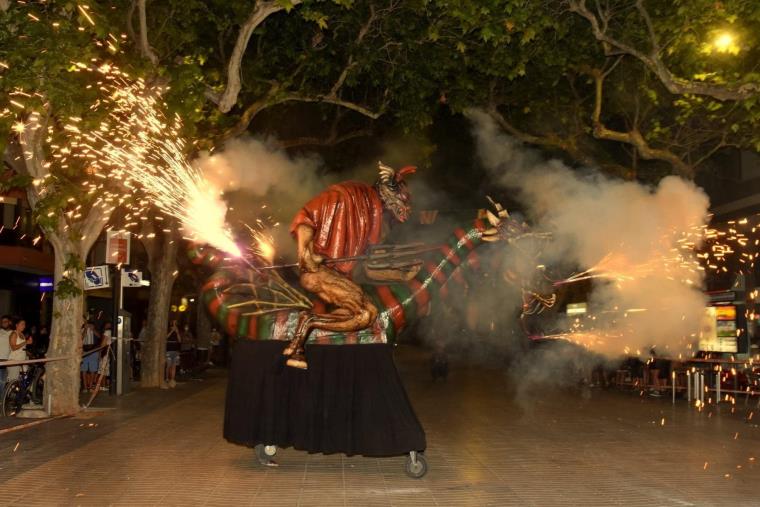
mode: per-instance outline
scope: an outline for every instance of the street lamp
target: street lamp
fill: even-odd
[[[727,31],[721,31],[723,32],[718,32],[712,42],[712,48],[719,53],[723,53],[738,54],[740,48],[739,47],[735,35]]]

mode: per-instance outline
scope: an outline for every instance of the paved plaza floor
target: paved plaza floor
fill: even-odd
[[[209,371],[204,381],[189,381],[172,390],[143,390],[126,395],[106,408],[0,435],[0,505],[294,505],[357,506],[530,505],[625,506],[760,505],[760,428],[747,418],[752,406],[739,399],[732,415],[729,405],[698,412],[681,401],[673,406],[668,398],[650,398],[631,393],[597,390],[522,390],[499,369],[454,366],[446,383],[431,383],[425,355],[419,350],[398,348],[398,364],[414,406],[427,433],[429,473],[422,479],[409,479],[403,472],[404,457],[376,458],[312,455],[290,449],[278,451],[279,468],[263,468],[255,462],[252,450],[227,443],[222,437],[225,380],[223,370]]]

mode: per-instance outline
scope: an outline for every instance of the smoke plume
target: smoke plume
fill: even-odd
[[[706,301],[700,289],[702,278],[692,251],[682,248],[685,241],[699,242],[702,228],[706,222],[709,201],[703,191],[692,183],[673,176],[663,178],[655,188],[634,182],[611,179],[591,170],[580,171],[571,169],[558,160],[545,160],[540,155],[501,133],[489,115],[480,111],[471,111],[468,115],[472,122],[480,159],[498,183],[515,192],[533,228],[551,233],[551,239],[541,246],[541,256],[548,266],[580,273],[593,268],[592,276],[608,273],[608,277],[594,278],[587,299],[589,311],[586,317],[556,323],[561,332],[574,331],[569,337],[597,351],[614,357],[626,353],[647,355],[651,347],[656,346],[659,355],[675,355],[685,352],[696,337]]]
[[[230,207],[228,221],[235,226],[245,223],[262,230],[274,239],[275,253],[279,260],[292,259],[294,249],[287,230],[290,220],[301,206],[332,182],[323,175],[321,159],[316,155],[293,157],[263,140],[251,138],[237,138],[227,142],[221,150],[211,153],[203,152],[196,161],[208,183],[224,192]]]

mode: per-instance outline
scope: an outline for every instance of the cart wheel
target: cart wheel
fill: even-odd
[[[412,478],[421,478],[427,473],[427,463],[423,454],[412,450],[406,458],[405,467],[405,473]]]
[[[267,466],[278,466],[275,462],[270,459],[275,456],[278,448],[274,445],[269,445],[259,444],[254,447],[256,457],[260,464]]]

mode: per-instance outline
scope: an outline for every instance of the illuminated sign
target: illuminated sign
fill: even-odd
[[[129,264],[130,260],[130,245],[131,233],[129,232],[117,231],[107,231],[106,236],[106,257],[105,262],[109,264]]]
[[[44,293],[45,292],[52,292],[54,287],[53,278],[51,277],[39,277],[39,291]]]
[[[582,315],[587,313],[587,303],[571,303],[567,305],[566,314],[569,316],[578,315]]]
[[[103,265],[103,266],[86,267],[84,274],[84,289],[89,290],[110,287],[109,274],[108,266]]]
[[[735,321],[736,317],[736,306],[715,306],[716,314],[716,319],[720,321]]]
[[[736,353],[738,350],[736,320],[736,307],[732,306],[719,306],[717,307],[707,307],[704,312],[700,327],[699,340],[699,350],[709,352],[719,352]]]

